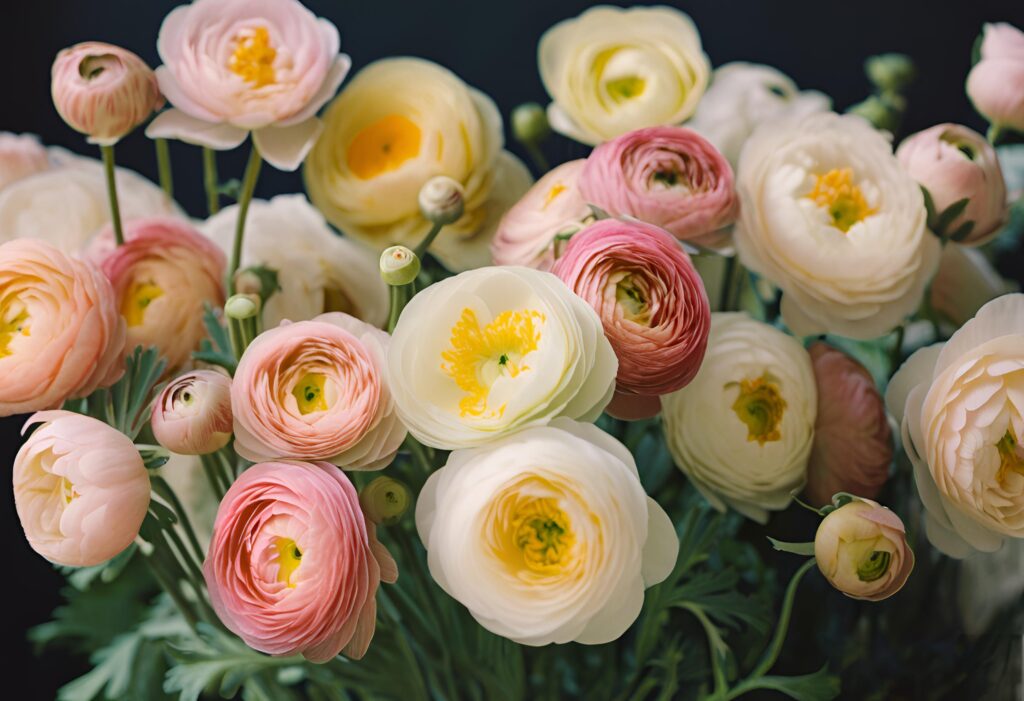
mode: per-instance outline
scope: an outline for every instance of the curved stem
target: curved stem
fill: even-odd
[[[173,200],[173,176],[168,143],[166,139],[160,138],[155,140],[155,144],[160,186],[169,198]]]
[[[245,225],[248,211],[254,192],[262,163],[262,159],[256,146],[253,144],[244,174],[240,197],[238,201],[238,213],[231,259],[228,272],[229,295],[235,293],[235,274],[240,266],[244,237]]]
[[[168,502],[174,510],[192,548],[196,559],[201,563],[205,555],[182,503],[168,483],[161,477],[153,477],[151,483],[154,491]]]
[[[209,148],[204,147],[202,151],[204,178],[204,186],[206,194],[208,212],[211,216],[219,211],[219,182],[216,158],[216,152]]]
[[[541,150],[537,142],[533,141],[523,142],[524,147],[540,174],[543,174],[550,170],[549,163]]]
[[[431,229],[421,242],[416,247],[414,250],[415,255],[422,260],[423,257],[443,227],[443,225],[438,223],[434,223]]]
[[[761,660],[753,672],[749,675],[748,680],[764,675],[770,670],[777,660],[786,637],[798,586],[802,578],[816,563],[815,558],[810,558],[795,572],[787,587],[784,598],[783,605],[773,637]]]
[[[100,148],[106,177],[106,181],[111,217],[116,245],[124,245],[124,237],[117,192],[114,147],[110,145],[102,145]]]

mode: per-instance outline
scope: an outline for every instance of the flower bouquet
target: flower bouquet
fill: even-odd
[[[52,97],[62,118],[100,149],[102,162],[43,146],[29,135],[0,134],[0,416],[28,414],[12,472],[16,509],[30,546],[67,575],[66,604],[30,635],[37,644],[89,652],[92,669],[60,689],[61,700],[132,699],[728,699],[773,692],[799,700],[908,697],[905,664],[941,680],[933,697],[1018,694],[1024,565],[1024,298],[992,266],[1022,241],[1024,198],[1024,33],[1007,24],[985,25],[966,87],[974,106],[991,124],[987,138],[964,126],[943,123],[894,143],[915,68],[905,55],[872,56],[865,66],[876,92],[842,114],[771,67],[734,62],[712,70],[692,20],[673,8],[593,8],[546,31],[537,54],[550,105],[521,105],[509,120],[534,172],[505,148],[502,116],[492,101],[446,68],[418,58],[382,58],[352,76],[336,27],[294,0],[195,0],[170,12],[160,28],[156,71],[126,49],[91,41],[62,50],[52,66]],[[191,219],[174,201],[169,139],[201,148],[208,216]],[[141,125],[154,143],[161,186],[115,166],[116,143]],[[307,193],[254,198],[262,167],[303,171]],[[917,624],[948,631],[957,644],[915,656]],[[249,143],[250,157],[238,179],[223,180],[216,154]],[[548,167],[551,131],[579,143],[579,158]]]

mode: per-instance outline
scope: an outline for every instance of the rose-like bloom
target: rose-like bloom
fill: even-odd
[[[163,106],[164,102],[154,73],[144,61],[134,53],[120,47],[100,42],[84,42],[62,50],[58,54],[52,66],[51,92],[56,109],[65,122],[77,131],[88,136],[88,142],[111,146],[149,118],[152,113]]]
[[[738,200],[734,187],[732,169],[723,156],[704,138],[692,130],[680,127],[653,127],[628,133],[595,148],[587,160],[579,179],[579,189],[584,200],[615,216],[629,216],[660,226],[682,240],[713,244],[720,241],[723,234],[720,230],[732,224],[737,216]]]
[[[1019,284],[1002,278],[980,250],[947,244],[943,248],[939,268],[930,285],[929,300],[932,309],[941,315],[940,322],[947,320],[954,325],[948,336],[976,315],[984,304],[1004,294],[1019,290]]]
[[[464,215],[444,228],[430,249],[449,269],[462,270],[490,264],[489,245],[502,213],[528,189],[532,181],[527,169],[513,154],[503,150],[502,119],[493,101],[441,66],[418,58],[390,58],[376,61],[360,71],[332,103],[325,114],[325,130],[310,155],[303,173],[311,200],[338,229],[379,251],[396,243],[414,248],[434,226],[421,212],[418,199],[422,187],[434,176],[445,175],[460,183],[464,190]]]
[[[713,313],[707,353],[695,379],[683,389],[662,397],[662,410],[666,443],[677,465],[716,509],[723,510],[728,505],[754,521],[767,522],[768,511],[785,509],[790,502],[792,493],[803,486],[812,445],[817,404],[814,376],[809,355],[797,340],[771,326],[751,319],[745,313]]]
[[[703,52],[697,28],[688,15],[668,7],[635,7],[627,9],[600,5],[551,27],[541,38],[538,53],[540,76],[553,101],[548,108],[548,117],[553,130],[584,143],[595,144],[644,127],[680,123],[692,115],[705,89],[710,72],[710,62]]]
[[[277,271],[279,289],[270,296],[262,311],[264,327],[272,328],[284,320],[307,320],[326,312],[344,312],[375,326],[383,326],[388,314],[388,292],[379,275],[377,258],[363,247],[334,233],[321,215],[303,195],[279,195],[268,201],[252,200],[247,216],[241,263],[242,268],[261,266]],[[201,225],[201,230],[228,253],[233,244],[239,206],[235,205],[224,209]]]
[[[639,222],[607,219],[594,223],[573,237],[552,271],[597,312],[618,359],[616,394],[606,410],[610,415],[629,420],[652,417],[661,410],[660,396],[680,389],[688,384],[696,374],[704,357],[710,326],[711,311],[703,284],[689,257],[669,234],[659,228]]]
[[[51,165],[46,149],[35,136],[28,134],[16,134],[8,132],[0,132],[0,190],[20,179],[48,169]]]
[[[99,420],[66,411],[45,411],[34,414],[24,425],[42,424],[26,441],[15,458],[13,469],[14,496],[17,513],[31,547],[46,559],[64,566],[83,567],[101,564],[127,548],[136,537],[148,509],[150,498],[149,477],[140,455],[130,438]]]
[[[828,514],[819,525],[814,540],[815,559],[820,570],[832,586],[851,598],[872,601],[878,601],[891,597],[903,587],[913,569],[915,557],[906,540],[905,528],[900,518],[890,510],[873,501],[865,499],[854,499]]]
[[[988,24],[984,25],[979,61],[968,74],[966,89],[975,109],[995,125],[1024,131],[1024,32],[1007,23]]]
[[[549,271],[563,249],[565,239],[581,229],[586,221],[593,218],[592,210],[583,199],[576,184],[586,161],[578,159],[560,165],[550,171],[534,184],[521,199],[508,210],[502,218],[491,244],[491,253],[494,265],[518,265]]]
[[[100,387],[109,387],[124,373],[125,325],[118,312],[115,294],[102,272],[90,264],[67,256],[43,241],[24,239],[0,244],[0,416],[58,407],[66,399],[84,397]]]
[[[983,136],[966,127],[948,123],[934,126],[909,137],[901,143],[896,152],[896,156],[907,172],[919,183],[929,191],[937,213],[945,211],[948,207],[965,198],[970,199],[965,210],[947,226],[947,232],[951,234],[968,222],[972,223],[970,233],[958,243],[981,244],[997,233],[1008,215],[1007,192],[997,155]]]
[[[839,350],[817,341],[809,347],[817,387],[818,411],[814,431],[814,440],[808,466],[806,493],[811,504],[821,506],[830,502],[834,494],[843,491],[867,498],[875,497],[887,480],[893,453],[892,433],[888,421],[883,400],[870,373],[858,362]]]
[[[737,185],[741,200],[740,218],[734,237],[742,263],[778,286],[783,292],[781,312],[787,325],[797,336],[828,332],[863,340],[888,333],[919,306],[926,284],[937,267],[941,245],[926,227],[926,212],[920,187],[900,166],[885,136],[858,116],[829,114],[813,114],[800,120],[774,123],[771,129],[758,130],[747,142],[740,160]]]
[[[223,373],[210,370],[198,370],[180,376],[168,383],[154,402],[151,420],[153,434],[159,444],[176,453],[187,455],[197,455],[211,453],[227,445],[232,434],[231,379]]]
[[[357,659],[364,655],[374,634],[376,610],[375,595],[380,582],[395,582],[398,573],[394,560],[376,538],[375,528],[360,511],[356,490],[342,471],[326,463],[270,462],[250,466],[231,486],[218,508],[213,537],[203,569],[214,609],[223,623],[250,647],[272,655],[301,654],[311,662],[326,663],[340,652]]]
[[[421,443],[446,450],[479,445],[521,428],[546,424],[557,415],[592,422],[612,399],[618,362],[594,310],[551,273],[510,266],[469,271],[434,284],[417,294],[405,308],[396,326],[388,358],[389,381],[403,422]]]
[[[287,323],[263,333],[250,344],[240,360],[231,387],[236,439],[235,450],[244,457],[255,462],[277,459],[325,460],[347,469],[377,470],[390,463],[407,434],[399,421],[384,370],[390,337],[384,332],[343,313],[329,313],[308,321]]]
[[[661,507],[644,493],[632,454],[620,443],[592,425],[557,418],[550,426],[530,428],[479,448],[452,452],[446,465],[428,478],[417,501],[415,523],[428,553],[429,572],[438,584],[469,610],[482,627],[523,645],[575,642],[600,645],[618,639],[640,614],[645,588],[663,581],[675,566],[679,544],[673,525]]]
[[[801,91],[789,77],[771,66],[742,62],[731,62],[714,69],[710,86],[702,97],[694,117],[685,124],[705,137],[736,167],[743,145],[759,125],[778,119],[799,118],[807,114],[830,111],[831,99],[818,91]]]
[[[350,57],[339,53],[340,39],[335,25],[317,17],[296,0],[198,0],[171,11],[160,28],[157,47],[163,64],[155,71],[161,89],[174,108],[159,115],[147,130],[147,136],[173,138],[223,151],[240,146],[250,131],[262,157],[277,168],[292,171],[299,167],[323,127],[315,114],[335,93],[351,66]]]
[[[1000,547],[1005,537],[1024,538],[1024,318],[1024,294],[1008,294],[988,303],[945,343],[922,348],[907,360],[890,382],[885,398],[890,412],[901,422],[903,445],[914,467],[915,481],[926,511],[926,532],[931,543],[953,557],[966,557],[972,550],[993,551]]]

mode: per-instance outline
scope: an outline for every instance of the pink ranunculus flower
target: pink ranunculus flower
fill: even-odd
[[[164,102],[154,73],[144,61],[134,53],[120,47],[100,42],[84,42],[62,50],[58,54],[52,66],[51,93],[57,110],[66,123],[77,131],[87,135],[90,142],[102,145],[112,145],[149,118],[152,113],[163,106]]]
[[[101,564],[127,548],[137,536],[150,502],[150,481],[142,459],[131,439],[99,420],[71,412],[54,410],[35,413],[25,424],[25,429],[34,424],[42,424],[25,442],[14,459],[13,474],[15,505],[30,546],[49,561],[66,566],[83,567]]]
[[[704,357],[710,329],[710,306],[701,278],[681,245],[661,228],[640,222],[605,219],[592,224],[573,237],[552,271],[597,312],[607,336],[619,360],[615,394],[606,411],[616,417],[631,420],[655,416],[660,410],[660,396],[683,388],[694,378]]]
[[[16,134],[8,132],[0,132],[0,190],[12,183],[33,174],[47,170],[50,166],[49,158],[46,149],[35,136],[28,134]]]
[[[231,388],[237,453],[255,462],[279,459],[324,460],[347,469],[374,470],[389,464],[407,434],[398,417],[385,374],[387,350],[391,340],[388,334],[344,313],[335,312],[297,323],[285,323],[258,336],[241,357]]]
[[[546,174],[512,207],[503,216],[491,244],[492,259],[495,265],[519,265],[546,271],[550,269],[564,247],[564,239],[582,229],[585,220],[592,217],[591,210],[580,194],[577,183],[586,161],[579,159],[561,164]]]
[[[979,63],[975,64],[968,75],[966,86],[968,95],[976,109],[994,125],[1024,131],[1024,32],[1008,23],[997,23],[984,25]]]
[[[163,63],[156,72],[160,87],[174,108],[158,116],[147,130],[147,136],[173,138],[223,151],[240,145],[250,131],[263,158],[279,169],[293,171],[301,164],[323,128],[315,113],[334,95],[352,64],[349,56],[339,53],[340,39],[335,25],[317,17],[296,0],[196,0],[173,10],[162,23],[158,39],[158,50]]]
[[[211,453],[227,445],[232,435],[231,378],[220,372],[209,370],[198,370],[181,375],[168,383],[154,402],[150,426],[158,443],[175,453],[186,455],[199,455]]]
[[[356,490],[342,471],[327,463],[269,462],[251,466],[234,482],[219,506],[212,539],[203,570],[213,606],[223,623],[252,648],[273,655],[301,654],[311,662],[324,663],[343,651],[348,657],[359,658],[366,652],[375,630],[376,591],[380,582],[395,582],[398,574],[394,560],[377,539],[375,529],[361,511]]]
[[[727,161],[712,144],[693,130],[682,127],[665,126],[646,128],[631,132],[598,146],[590,155],[579,178],[579,188],[584,200],[617,217],[628,216],[662,227],[680,240],[712,246],[720,244],[726,235],[722,230],[732,224],[738,216],[739,202],[734,186],[733,172]]]
[[[51,245],[34,239],[18,239],[0,245],[0,416],[57,408],[66,399],[84,397],[100,387],[109,387],[124,373],[125,325],[117,311],[116,298],[109,282],[96,267],[65,255]]]
[[[865,498],[875,498],[888,478],[893,454],[893,442],[883,400],[870,373],[858,362],[844,353],[824,343],[815,342],[809,348],[818,394],[818,412],[814,430],[814,440],[808,465],[806,493],[811,505],[820,506],[829,503],[835,493],[846,492]]]

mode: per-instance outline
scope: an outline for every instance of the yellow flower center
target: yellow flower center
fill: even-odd
[[[164,294],[162,288],[151,282],[134,282],[129,289],[122,302],[121,313],[129,327],[141,326],[144,322],[146,311],[150,303]]]
[[[275,539],[274,546],[277,551],[277,560],[278,566],[277,581],[285,584],[290,588],[297,586],[292,581],[292,576],[301,564],[302,553],[296,542],[289,538],[280,537]]]
[[[420,152],[422,136],[421,129],[405,116],[396,114],[387,116],[362,129],[354,138],[348,148],[347,157],[347,166],[358,178],[366,180],[397,169],[406,161],[417,156]]]
[[[1000,460],[1000,465],[997,474],[997,480],[1001,486],[1006,486],[1011,474],[1024,475],[1024,446],[1020,445],[1011,426],[996,445]]]
[[[292,394],[296,398],[299,411],[304,415],[315,412],[324,411],[329,408],[324,392],[326,376],[319,373],[306,373],[295,385],[292,390]]]
[[[606,81],[605,87],[609,94],[615,102],[623,102],[639,96],[644,92],[646,83],[643,79],[636,76],[627,76]]]
[[[779,386],[770,380],[767,374],[753,380],[743,380],[739,383],[741,391],[731,407],[737,416],[748,428],[748,441],[756,441],[762,446],[767,442],[781,440],[781,434],[779,428],[787,405],[780,393]]]
[[[531,574],[546,576],[558,575],[571,567],[576,559],[575,545],[576,541],[571,522],[556,496],[541,496],[557,490],[551,483],[543,479],[534,477],[506,489],[493,501],[486,518],[491,534],[489,539],[496,555],[511,573],[527,572]]]
[[[626,318],[638,324],[648,326],[651,320],[651,312],[646,292],[634,283],[631,276],[626,276],[616,284],[616,301],[622,309]]]
[[[459,320],[451,330],[450,349],[443,352],[441,368],[466,394],[459,402],[460,416],[502,416],[506,405],[488,413],[488,400],[491,386],[498,377],[504,376],[513,378],[530,368],[524,362],[528,355],[537,349],[541,334],[537,324],[545,322],[545,316],[537,310],[504,311],[482,329],[473,310],[465,307]]]
[[[265,27],[257,27],[253,29],[247,29],[240,33],[235,42],[235,49],[228,62],[228,68],[247,82],[258,88],[274,84],[276,80],[274,64],[278,52],[270,43],[269,30]]]
[[[862,192],[853,182],[853,171],[849,167],[840,169],[833,169],[822,175],[817,175],[814,187],[806,197],[820,207],[826,208],[834,226],[845,233],[854,225],[877,211],[869,206]]]
[[[14,352],[8,347],[12,340],[19,335],[26,337],[30,335],[29,320],[27,308],[15,298],[4,301],[0,308],[0,358],[6,357]]]
[[[885,538],[878,538],[849,542],[844,544],[850,554],[850,561],[857,563],[856,575],[863,582],[876,581],[886,574],[892,562],[892,553],[885,549],[886,545]]]
[[[564,184],[558,183],[549,190],[546,196],[543,208],[547,208],[558,196],[565,192],[567,188]]]
[[[70,504],[74,499],[79,497],[80,493],[75,488],[72,482],[65,477],[61,478],[60,486],[62,494],[66,504]]]

